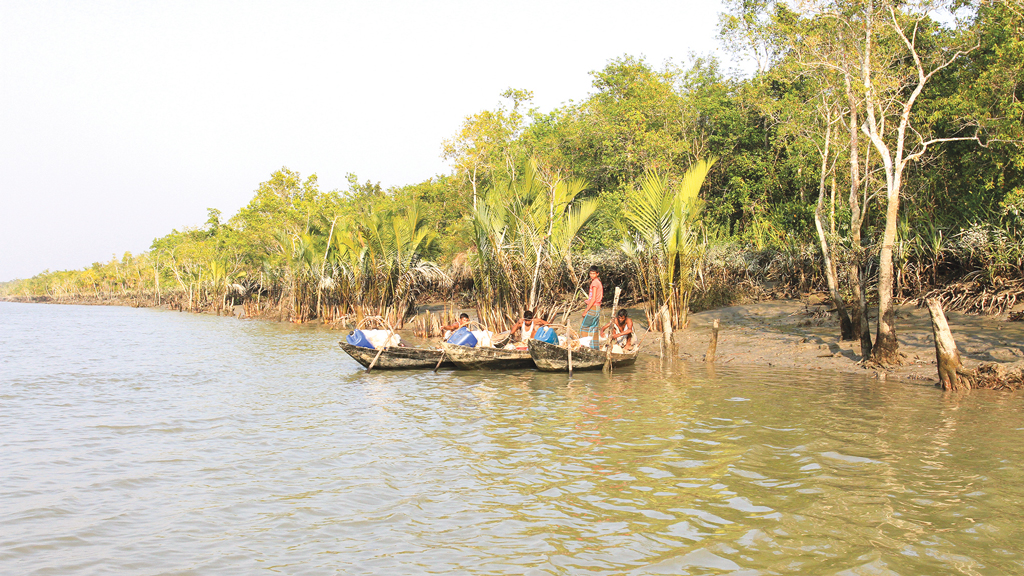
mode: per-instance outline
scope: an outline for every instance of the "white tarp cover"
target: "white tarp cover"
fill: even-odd
[[[478,330],[480,331],[470,331],[478,341],[476,347],[493,347],[493,338],[494,332],[489,331]]]
[[[400,344],[401,340],[399,335],[388,330],[379,329],[377,330],[362,330],[367,340],[373,345],[375,349],[379,349],[387,347],[396,347]]]

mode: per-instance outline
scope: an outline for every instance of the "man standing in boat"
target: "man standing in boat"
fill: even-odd
[[[598,334],[600,314],[600,308],[603,297],[603,285],[599,277],[599,269],[595,266],[591,266],[589,270],[590,282],[589,294],[587,299],[580,332],[581,337],[591,336],[590,348],[598,349],[599,339]]]

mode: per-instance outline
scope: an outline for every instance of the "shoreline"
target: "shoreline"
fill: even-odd
[[[878,379],[937,384],[938,376],[930,316],[927,309],[908,305],[898,306],[896,328],[903,365],[884,367],[860,364],[860,341],[839,341],[838,323],[829,313],[827,304],[810,300],[777,300],[742,304],[690,314],[689,328],[676,333],[680,356],[695,361],[702,361],[711,336],[711,324],[716,317],[721,322],[715,363],[815,370],[855,374],[869,374]],[[995,362],[1009,366],[1024,367],[1024,322],[1008,322],[1005,316],[984,316],[945,312],[966,370],[974,369],[983,363]]]
[[[904,305],[897,308],[897,334],[903,359],[903,365],[882,367],[860,364],[860,345],[858,341],[839,341],[837,320],[828,312],[829,306],[818,297],[812,296],[802,299],[782,299],[744,303],[689,314],[689,326],[674,333],[674,351],[676,358],[702,363],[711,337],[711,325],[718,318],[720,325],[715,364],[759,368],[797,369],[872,376],[877,379],[936,385],[938,381],[934,344],[929,314],[926,308]],[[984,363],[994,362],[1015,368],[1024,367],[1024,322],[1007,322],[1006,315],[994,316],[970,315],[951,311],[945,313],[966,369],[973,369]],[[166,306],[137,306],[130,302],[108,301],[57,302],[49,299],[2,297],[1,302],[23,303],[162,308],[174,311]],[[652,333],[644,336],[646,321],[640,308],[632,307],[630,311],[646,354],[659,355],[660,334]],[[438,303],[425,303],[417,308],[420,313],[437,308]],[[578,325],[581,315],[578,311],[570,316],[570,321]],[[243,318],[238,305],[230,316]],[[315,320],[309,324],[341,329]],[[280,322],[272,319],[254,317],[245,319]],[[610,310],[602,309],[603,321]],[[408,327],[401,332],[412,332]]]

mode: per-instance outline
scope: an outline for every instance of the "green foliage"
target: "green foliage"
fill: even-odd
[[[593,216],[598,204],[594,199],[576,199],[587,187],[586,182],[578,178],[565,179],[556,174],[546,173],[534,159],[518,172],[518,177],[504,186],[486,188],[473,214],[475,252],[471,261],[479,308],[497,313],[491,321],[500,324],[524,310],[536,308],[546,294],[552,294],[560,287],[575,286],[579,280],[573,268],[571,256],[581,228]]]
[[[667,179],[653,171],[649,172],[630,196],[622,224],[623,250],[634,262],[638,273],[638,289],[650,318],[663,305],[667,304],[675,326],[684,323],[692,288],[695,268],[707,244],[700,220],[704,204],[699,194],[706,177],[716,160],[697,162],[689,169],[676,189],[672,190]]]
[[[203,226],[177,230],[154,240],[149,251],[72,271],[48,272],[0,287],[0,294],[54,298],[167,302],[184,309],[221,310],[240,302],[260,313],[299,320],[382,313],[398,324],[421,293],[447,294],[454,280],[468,299],[506,315],[575,292],[576,262],[624,245],[638,274],[637,292],[653,306],[668,302],[679,319],[700,269],[705,238],[714,231],[731,250],[773,255],[762,268],[806,284],[813,273],[813,217],[823,156],[837,196],[826,207],[835,226],[834,244],[840,259],[877,249],[885,185],[878,158],[862,136],[841,127],[852,108],[862,108],[865,92],[857,70],[848,100],[843,74],[856,57],[856,17],[866,5],[858,0],[831,3],[832,12],[795,11],[786,2],[730,0],[722,17],[722,37],[732,50],[755,57],[757,71],[749,78],[729,77],[714,58],[695,58],[686,65],[652,66],[642,58],[625,55],[592,72],[592,93],[548,112],[532,109],[530,91],[507,89],[495,109],[471,113],[442,147],[453,173],[391,189],[349,173],[347,191],[321,191],[317,180],[281,167],[257,187],[250,202],[229,219],[212,207]],[[905,173],[902,235],[897,250],[903,266],[901,290],[917,290],[976,268],[991,274],[1023,276],[1024,206],[1024,14],[1015,3],[985,2],[949,28],[923,17],[915,45],[929,62],[941,58],[951,46],[977,41],[978,47],[933,78],[913,111],[912,125],[921,133],[951,139],[977,130],[981,142],[949,142],[929,148],[929,163],[912,165]],[[892,32],[878,35],[874,64],[906,70],[898,37]],[[853,246],[848,193],[855,188],[866,211],[863,246]],[[717,288],[703,287],[703,305],[733,298],[726,279]],[[877,1],[878,11],[891,4],[902,22],[915,5]],[[852,183],[849,165],[856,143],[861,181]],[[906,85],[879,81],[878,90],[899,95]],[[831,126],[830,149],[825,152],[823,134]],[[701,158],[719,158],[713,168]]]

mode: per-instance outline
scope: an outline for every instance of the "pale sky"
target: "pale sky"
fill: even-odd
[[[0,0],[0,281],[32,276],[44,270],[75,269],[148,249],[154,237],[205,221],[207,208],[218,208],[228,217],[249,201],[258,185],[283,165],[306,176],[317,173],[322,190],[345,189],[347,172],[389,186],[415,183],[451,170],[441,156],[441,141],[456,134],[464,117],[497,106],[506,87],[533,90],[537,107],[546,112],[570,100],[582,100],[592,91],[590,72],[625,54],[643,56],[656,68],[669,58],[683,64],[691,53],[720,55],[715,37],[720,2],[652,1],[401,1],[92,1]]]

